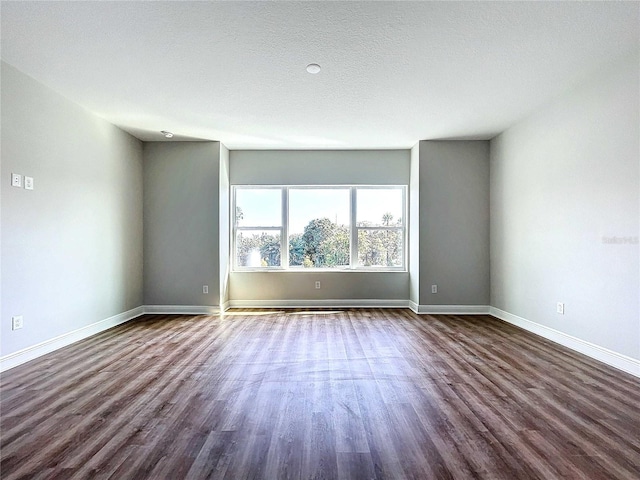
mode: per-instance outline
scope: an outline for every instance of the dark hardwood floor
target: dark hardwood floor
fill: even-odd
[[[5,479],[308,479],[558,479],[640,479],[640,380],[487,316],[414,315],[410,310],[356,309],[322,313],[237,311],[223,317],[148,315],[1,374],[1,477]]]

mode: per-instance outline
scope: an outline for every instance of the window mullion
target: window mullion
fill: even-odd
[[[289,204],[289,187],[282,187],[282,216],[281,239],[281,268],[285,269],[289,269],[289,251],[288,228]]]
[[[356,227],[357,211],[357,192],[356,187],[351,186],[350,189],[350,236],[351,234],[350,243],[350,268],[353,269],[357,268],[358,260],[358,231]]]
[[[409,221],[408,216],[409,211],[407,187],[403,186],[402,189],[403,214],[402,219],[402,239],[403,243],[402,268],[408,270],[408,257],[409,253],[408,236]]]
[[[231,191],[232,197],[231,210],[230,215],[230,219],[232,223],[231,236],[231,252],[232,260],[231,264],[233,269],[238,269],[237,253],[237,229],[238,231],[237,222],[237,217],[236,213],[237,209],[236,204],[236,186],[233,186]]]
[[[361,226],[357,227],[359,230],[386,231],[402,230],[404,228],[401,226],[397,226],[393,225],[395,226],[365,226],[367,227]]]

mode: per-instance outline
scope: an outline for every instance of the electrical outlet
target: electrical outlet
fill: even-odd
[[[431,292],[432,294],[436,294],[437,292],[437,285],[432,285],[431,288]]]
[[[34,179],[31,177],[25,176],[24,179],[24,188],[27,190],[33,190],[34,188]]]
[[[557,305],[557,313],[560,314],[564,315],[564,303],[558,302]]]
[[[202,293],[204,294],[208,294],[209,292],[209,290],[208,285],[203,285],[202,289]]]
[[[315,289],[321,289],[321,283],[320,281],[316,281],[315,284]]]
[[[12,173],[11,178],[11,185],[14,187],[22,188],[22,175],[18,174]]]
[[[23,325],[23,316],[19,315],[21,316],[12,316],[12,330],[22,329]]]

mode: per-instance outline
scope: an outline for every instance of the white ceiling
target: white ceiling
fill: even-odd
[[[2,59],[60,93],[143,140],[162,140],[160,129],[175,132],[174,140],[190,138],[219,140],[231,148],[409,148],[421,139],[463,138],[488,139],[619,56],[639,47],[639,2],[116,2],[1,2]],[[320,63],[322,72],[310,76],[304,68],[310,63]]]

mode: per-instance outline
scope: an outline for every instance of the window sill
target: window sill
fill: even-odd
[[[348,269],[299,269],[258,268],[254,269],[239,269],[231,270],[231,273],[295,273],[293,274],[302,273],[337,273],[341,274],[346,273],[406,273],[409,272],[405,269],[400,268],[396,269],[372,268]]]

